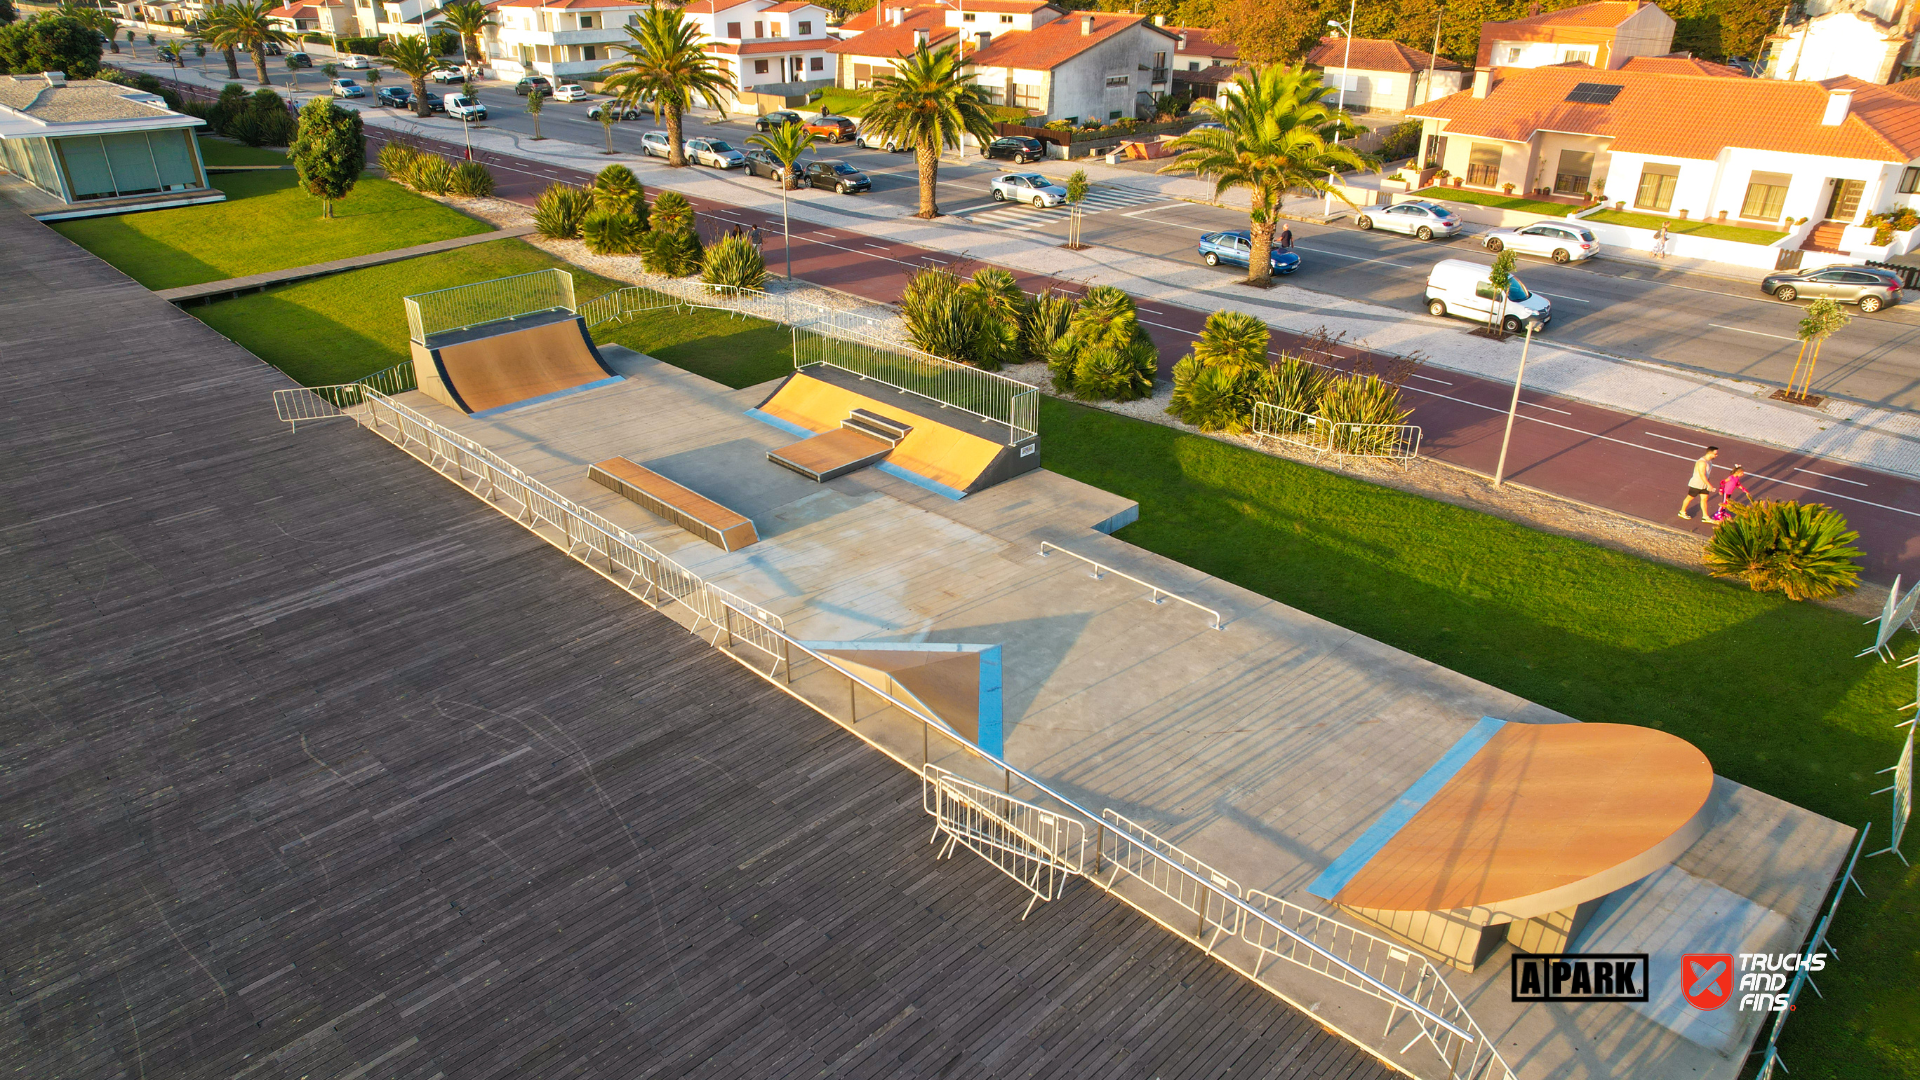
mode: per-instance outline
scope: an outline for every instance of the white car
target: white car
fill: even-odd
[[[341,68],[352,70],[368,70],[371,66],[366,56],[355,54],[346,57],[341,63]]]
[[[330,88],[332,96],[336,98],[359,98],[365,96],[365,91],[352,78],[337,78],[330,81]]]
[[[1508,249],[1521,253],[1552,258],[1555,262],[1564,263],[1588,259],[1600,254],[1600,245],[1592,232],[1581,225],[1541,222],[1521,228],[1500,228],[1490,231],[1483,240],[1483,246],[1492,253]]]
[[[1066,189],[1039,174],[1006,174],[991,180],[992,195],[995,201],[1011,201],[1030,204],[1037,208],[1063,205],[1067,197]]]
[[[642,134],[641,139],[642,150],[645,155],[671,159],[671,141],[664,131],[647,131]]]
[[[1424,241],[1437,237],[1451,237],[1457,235],[1462,227],[1460,219],[1450,210],[1433,202],[1419,201],[1395,204],[1390,206],[1374,205],[1360,209],[1356,216],[1356,224],[1361,230],[1381,229],[1413,236]]]
[[[445,99],[445,110],[449,116],[468,122],[487,119],[488,114],[486,106],[475,98],[464,94],[450,94]]]
[[[459,66],[446,65],[431,71],[428,76],[432,81],[442,84],[465,82],[467,78],[467,72]]]
[[[555,100],[562,102],[572,102],[588,100],[588,93],[580,84],[565,84],[558,87],[553,94]]]
[[[685,141],[684,151],[688,159],[694,164],[723,169],[739,168],[745,165],[745,155],[722,140],[707,138],[696,138]]]
[[[855,145],[863,149],[876,149],[891,153],[913,149],[910,145],[902,142],[894,136],[869,135],[861,130],[855,137]]]

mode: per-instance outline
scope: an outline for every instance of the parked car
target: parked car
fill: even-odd
[[[851,118],[843,116],[833,116],[824,115],[805,121],[805,130],[828,143],[836,143],[853,140],[857,132],[857,126]]]
[[[268,42],[263,45],[267,56],[283,56],[283,47],[276,42]]]
[[[429,73],[428,78],[432,81],[439,84],[464,83],[467,79],[467,73],[464,68],[453,65],[443,65]]]
[[[351,54],[342,60],[340,66],[345,69],[354,70],[367,70],[372,66],[366,56],[355,54]]]
[[[580,84],[562,84],[553,93],[554,100],[562,102],[571,102],[584,101],[588,99],[588,93]]]
[[[1763,278],[1760,285],[1761,291],[1779,300],[1788,302],[1801,298],[1828,298],[1845,303],[1857,303],[1862,313],[1872,313],[1899,301],[1903,282],[1894,272],[1866,266],[1843,265],[1773,273]]]
[[[666,158],[671,158],[671,143],[665,131],[647,131],[641,135],[641,143],[643,154]]]
[[[1543,327],[1551,321],[1551,305],[1548,299],[1529,290],[1518,276],[1510,276],[1503,315],[1500,292],[1491,284],[1490,266],[1466,260],[1446,259],[1435,264],[1429,276],[1426,292],[1428,312],[1437,317],[1453,315],[1491,324],[1499,319],[1507,332],[1520,332],[1529,318],[1537,318]]]
[[[1600,252],[1600,245],[1592,232],[1581,225],[1542,222],[1520,228],[1496,228],[1483,237],[1482,246],[1493,253],[1508,249],[1521,253],[1552,258],[1557,263],[1567,263],[1597,256]]]
[[[552,95],[553,87],[550,81],[546,77],[536,75],[521,78],[515,85],[515,92],[520,96],[527,96],[531,89],[538,87],[544,95]]]
[[[301,68],[313,68],[312,56],[304,52],[295,52],[288,55],[288,59],[294,67]]]
[[[160,46],[156,51],[157,57],[162,60],[172,63],[177,63],[181,61],[174,46]]]
[[[590,106],[586,114],[587,118],[591,120],[599,120],[604,112],[610,110],[613,114],[613,118],[617,121],[637,121],[643,118],[644,114],[639,108],[628,106],[623,106],[616,102],[611,100]]]
[[[447,96],[444,103],[444,110],[450,116],[465,122],[484,120],[488,117],[487,107],[476,98],[465,94],[453,94]]]
[[[990,184],[992,197],[997,201],[1011,201],[1030,204],[1037,208],[1060,206],[1066,201],[1067,189],[1038,174],[1006,174],[993,179]]]
[[[755,122],[756,131],[764,133],[772,131],[778,128],[790,125],[804,123],[803,118],[799,113],[789,110],[781,110],[768,113],[757,118]]]
[[[988,159],[1002,158],[1009,159],[1017,163],[1028,163],[1040,160],[1045,156],[1044,146],[1038,139],[1022,136],[1004,136],[993,140],[986,146],[985,155]]]
[[[429,91],[425,95],[425,102],[430,112],[446,112],[445,100],[440,93]]]
[[[707,138],[696,138],[685,141],[685,152],[688,159],[694,164],[723,169],[740,168],[745,162],[745,155],[723,140]]]
[[[1200,238],[1198,251],[1207,266],[1216,266],[1223,263],[1243,267],[1250,267],[1252,240],[1248,230],[1207,233]],[[1297,270],[1301,261],[1298,254],[1290,250],[1282,250],[1276,244],[1270,247],[1270,272],[1277,275],[1291,274]]]
[[[1376,204],[1359,209],[1356,216],[1356,225],[1363,230],[1380,229],[1414,236],[1423,241],[1432,239],[1437,236],[1450,237],[1457,235],[1461,228],[1461,221],[1452,211],[1435,203],[1421,201],[1401,203],[1387,206]]]
[[[855,135],[855,145],[863,149],[874,149],[892,153],[912,150],[912,146],[893,135],[883,136],[876,133],[871,134],[862,129]]]
[[[1228,130],[1225,125],[1215,122],[1202,122],[1189,129],[1189,133],[1198,131],[1209,130],[1215,130],[1224,131]]]
[[[333,97],[338,98],[360,98],[366,96],[363,88],[354,80],[350,78],[336,78],[330,81],[330,90]]]
[[[748,175],[772,179],[777,181],[781,179],[785,169],[771,151],[755,148],[745,151],[745,169]]]
[[[806,164],[803,176],[807,186],[817,189],[831,189],[843,194],[869,192],[871,188],[870,178],[856,168],[844,161],[835,159],[814,160]]]
[[[382,87],[376,91],[375,99],[379,105],[392,108],[404,108],[411,107],[413,100],[412,92],[406,87]]]

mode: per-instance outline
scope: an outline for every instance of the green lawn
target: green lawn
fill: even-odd
[[[1885,841],[1891,798],[1867,794],[1888,781],[1873,774],[1898,756],[1900,707],[1913,698],[1914,673],[1854,656],[1871,634],[1854,615],[1765,596],[1697,574],[1148,423],[1043,397],[1046,467],[1139,501],[1142,515],[1120,538],[1580,719],[1652,725],[1691,740],[1707,754],[1720,774],[1856,827],[1872,820],[1874,839]],[[1818,981],[1826,999],[1805,995],[1782,1041],[1794,1076],[1872,1080],[1920,1076],[1920,874],[1885,856],[1861,864],[1867,897],[1849,896],[1832,937],[1839,953]]]
[[[670,318],[637,317],[628,325],[604,327],[594,332],[597,342],[622,345],[739,390],[792,372],[792,336],[787,326],[759,319],[738,317],[719,311],[701,310]]]
[[[1657,215],[1607,209],[1586,216],[1583,220],[1649,230],[1656,230],[1664,223],[1671,233],[1692,235],[1768,246],[1783,237],[1785,232],[1674,218]]]
[[[204,164],[209,167],[270,165],[283,166],[289,162],[284,151],[265,147],[250,147],[243,144],[213,137],[200,137],[198,143]]]
[[[1582,208],[1578,206],[1472,190],[1434,186],[1413,192],[1415,196],[1443,201],[1452,201],[1553,216],[1566,216]]]
[[[365,174],[348,198],[334,204],[335,219],[322,219],[320,201],[299,189],[292,171],[226,174],[209,177],[229,198],[221,203],[53,223],[54,228],[149,288],[157,290],[226,279],[490,231],[492,226],[383,180]]]

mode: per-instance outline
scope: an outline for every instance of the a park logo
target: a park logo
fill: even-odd
[[[1648,954],[1586,953],[1581,954],[1518,954],[1513,957],[1511,978],[1513,1002],[1648,1002]]]
[[[1695,1008],[1709,1011],[1719,1009],[1727,1003],[1733,991],[1734,959],[1731,954],[1683,954],[1681,989],[1685,1000]]]

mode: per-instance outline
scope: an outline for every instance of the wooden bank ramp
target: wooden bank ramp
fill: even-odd
[[[757,542],[757,529],[749,518],[691,489],[624,457],[615,457],[589,466],[589,479],[612,490],[657,516],[674,523],[726,551],[738,550]]]
[[[568,311],[550,311],[434,335],[425,342],[410,343],[418,386],[425,393],[454,408],[481,417],[613,383],[621,378],[607,366],[594,344],[582,318]]]

